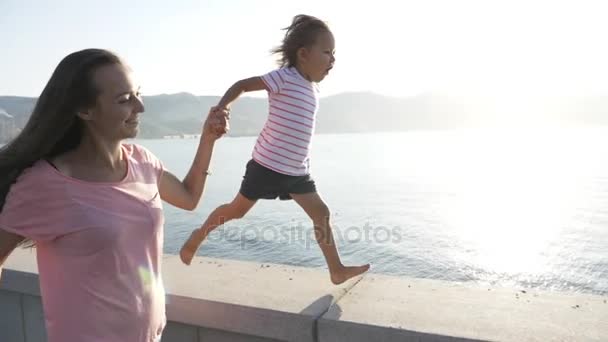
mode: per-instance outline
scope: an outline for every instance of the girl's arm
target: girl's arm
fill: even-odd
[[[177,207],[188,210],[193,210],[196,208],[204,190],[210,162],[215,141],[220,136],[216,133],[218,130],[218,124],[220,132],[225,133],[227,128],[227,114],[230,104],[238,98],[242,93],[267,89],[265,84],[261,77],[253,77],[238,81],[229,88],[216,106],[211,109],[209,120],[220,120],[219,123],[209,123],[205,124],[205,129],[202,135],[195,158],[189,171],[186,177],[181,181],[174,175],[167,171],[164,172],[160,183],[160,190],[161,198],[167,202]]]
[[[266,85],[260,76],[245,79],[238,81],[231,86],[226,92],[221,99],[216,107],[218,109],[224,109],[229,110],[231,104],[241,95],[246,92],[249,92],[263,90],[267,90]]]

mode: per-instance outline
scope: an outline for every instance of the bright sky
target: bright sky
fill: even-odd
[[[529,94],[586,95],[608,94],[608,46],[605,35],[608,31],[607,8],[601,1],[437,1],[433,0],[401,1],[340,1],[320,0],[296,1],[274,0],[133,0],[129,1],[39,0],[0,0],[0,95],[38,96],[59,60],[67,54],[83,48],[96,47],[111,49],[126,59],[135,71],[146,95],[186,91],[198,95],[221,95],[234,81],[270,71],[275,65],[269,50],[280,42],[283,33],[280,29],[288,25],[294,15],[301,13],[314,15],[328,22],[336,37],[337,64],[331,74],[321,85],[324,96],[349,91],[367,91],[396,96],[409,96],[432,90],[439,90],[460,94],[472,92],[512,94]]]

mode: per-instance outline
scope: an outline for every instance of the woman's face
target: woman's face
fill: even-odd
[[[97,137],[105,139],[109,141],[118,141],[123,139],[132,138],[136,136],[138,132],[139,120],[139,115],[144,112],[144,107],[139,88],[133,80],[131,71],[125,66],[118,64],[113,64],[100,67],[93,73],[93,85],[98,90],[98,94],[95,105],[80,115],[89,129],[90,133]]]

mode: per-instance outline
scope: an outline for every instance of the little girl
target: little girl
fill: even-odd
[[[180,259],[189,265],[199,246],[211,231],[224,223],[244,216],[259,199],[270,199],[295,200],[313,221],[316,239],[328,265],[331,282],[339,284],[368,270],[369,264],[358,266],[343,266],[335,244],[330,223],[330,210],[317,192],[315,184],[309,173],[309,155],[318,107],[317,83],[321,82],[332,68],[335,61],[334,52],[334,38],[328,26],[317,18],[305,15],[299,15],[293,18],[292,24],[288,27],[281,46],[272,51],[280,56],[280,68],[262,76],[240,80],[228,89],[214,110],[230,111],[230,104],[245,92],[265,90],[269,93],[269,116],[253,150],[252,159],[247,163],[246,170],[239,192],[231,203],[219,206],[209,216],[200,229],[194,231],[180,250]]]

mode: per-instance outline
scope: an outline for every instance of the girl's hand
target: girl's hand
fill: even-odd
[[[227,133],[229,129],[229,120],[230,112],[225,108],[219,108],[215,106],[211,107],[206,120],[204,124],[203,133],[202,133],[205,138],[214,141],[218,139],[223,135]]]

